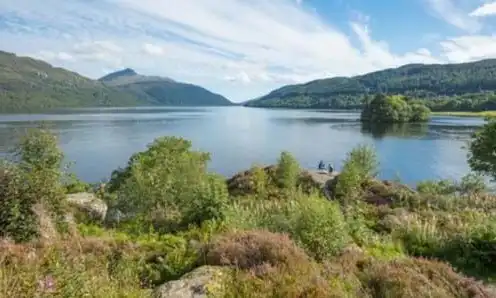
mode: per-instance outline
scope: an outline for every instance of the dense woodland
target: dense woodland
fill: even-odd
[[[162,105],[227,105],[231,104],[226,98],[194,85],[186,84],[153,77],[153,82],[146,83],[145,87],[141,87],[144,80],[137,85],[114,86],[110,83],[90,79],[64,69],[55,67],[42,61],[26,57],[20,57],[10,53],[0,51],[0,113],[15,112],[37,111],[60,108],[93,107],[145,106]]]
[[[289,85],[276,90],[260,98],[247,102],[247,106],[266,107],[311,108],[356,109],[361,108],[367,95],[380,93],[389,94],[397,94],[426,100],[428,105],[434,110],[443,109],[450,109],[475,111],[492,109],[496,108],[496,101],[494,93],[496,89],[496,60],[490,59],[476,62],[459,64],[433,65],[414,64],[392,69],[388,69],[350,78],[340,77],[319,80],[297,85]]]
[[[459,181],[425,181],[412,188],[395,181],[381,181],[376,176],[381,167],[373,149],[364,145],[350,150],[338,177],[323,185],[314,178],[314,174],[303,169],[289,152],[282,152],[275,166],[256,166],[227,180],[206,170],[210,154],[193,150],[190,141],[173,137],[157,138],[145,151],[134,154],[125,167],[115,170],[107,184],[92,187],[61,171],[64,159],[55,136],[44,130],[32,130],[21,140],[13,158],[0,163],[0,297],[191,297],[202,294],[206,297],[355,297],[385,298],[392,297],[416,298],[421,297],[460,298],[495,297],[496,259],[494,252],[496,233],[496,196],[488,192],[481,175],[470,173]],[[469,164],[474,171],[496,179],[496,162],[492,149],[496,147],[496,122],[491,121],[474,135],[469,147]],[[94,193],[88,204],[68,199],[71,193]],[[102,203],[106,208],[95,208]]]

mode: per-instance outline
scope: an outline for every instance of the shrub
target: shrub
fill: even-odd
[[[318,267],[307,267],[291,269],[284,267],[267,265],[257,270],[245,271],[235,271],[225,282],[224,288],[221,297],[244,297],[248,298],[255,297],[263,298],[282,297],[313,297],[317,298],[327,297],[331,298],[354,297],[347,292],[347,286],[338,279],[334,283],[321,276]]]
[[[9,237],[17,241],[27,241],[39,236],[38,220],[34,211],[34,206],[37,202],[36,197],[32,196],[26,195],[27,191],[24,181],[24,175],[17,166],[11,164],[3,163],[0,166],[0,237]]]
[[[165,137],[156,140],[148,146],[148,150],[133,155],[130,159],[126,168],[115,172],[109,184],[109,190],[115,192],[117,198],[112,204],[129,218],[132,218],[145,232],[150,226],[159,231],[165,233],[184,228],[191,224],[199,224],[204,220],[222,218],[222,209],[227,199],[227,192],[225,184],[217,177],[206,172],[206,162],[210,159],[208,154],[191,150],[191,143],[181,138]]]
[[[79,179],[73,174],[69,174],[64,184],[64,188],[65,188],[67,194],[71,194],[84,192],[88,192],[92,190],[92,186],[89,184]]]
[[[469,147],[469,151],[468,162],[472,170],[484,174],[488,175],[496,179],[496,156],[494,153],[494,148],[496,148],[496,122],[494,119],[490,119],[481,129],[473,134]]]
[[[296,159],[288,152],[282,152],[278,161],[276,172],[276,177],[279,187],[286,189],[295,189],[300,173],[300,167]]]
[[[457,187],[455,183],[449,180],[442,180],[440,181],[423,181],[418,183],[417,186],[417,191],[424,194],[445,195],[452,194],[456,192],[457,191]]]
[[[140,268],[140,279],[142,283],[148,286],[155,286],[163,284],[165,282],[177,279],[194,268],[199,257],[199,249],[190,246],[188,239],[181,237],[170,235],[165,235],[148,239],[138,237],[137,241],[142,247],[146,247],[153,252],[148,254],[143,264]]]
[[[358,276],[364,285],[366,285],[368,294],[372,297],[445,297],[457,297],[461,298],[476,297],[490,297],[490,293],[480,284],[470,279],[458,274],[448,265],[439,262],[420,259],[400,259],[387,262],[370,262]]]
[[[482,176],[473,173],[463,176],[461,180],[462,181],[458,182],[448,180],[434,181],[425,181],[418,183],[417,190],[421,193],[426,194],[437,195],[441,195],[460,194],[458,195],[477,194],[482,193],[487,190],[485,182]]]
[[[210,175],[206,177],[204,182],[200,185],[196,196],[190,198],[190,200],[185,200],[179,203],[180,206],[183,213],[183,225],[193,224],[199,227],[203,222],[214,219],[223,220],[225,216],[225,212],[229,199],[227,188],[224,179],[220,176],[214,175]]]
[[[375,152],[372,148],[365,146],[358,146],[351,151],[346,158],[341,172],[337,179],[333,194],[335,198],[342,200],[346,198],[355,198],[359,196],[362,190],[362,185],[368,180],[375,177],[377,174],[379,164]]]
[[[253,166],[251,170],[250,181],[250,185],[252,185],[253,191],[255,195],[259,198],[265,198],[267,195],[267,193],[269,185],[269,179],[268,175],[265,170],[265,169],[259,166]]]
[[[345,219],[337,203],[330,202],[320,197],[312,196],[300,199],[298,209],[290,219],[292,227],[289,232],[305,249],[309,254],[319,261],[323,260],[339,253],[351,240],[348,231]]]
[[[339,252],[350,240],[345,220],[339,206],[336,202],[330,202],[316,194],[308,195],[298,192],[282,201],[252,201],[245,205],[241,204],[233,204],[228,212],[227,225],[233,228],[244,229],[266,229],[273,232],[285,233],[290,234],[292,238],[312,256],[319,260],[326,258]]]
[[[61,171],[63,156],[55,136],[47,131],[38,129],[29,131],[21,140],[14,153],[17,159],[14,164],[3,163],[0,167],[1,182],[0,191],[1,202],[0,210],[2,214],[0,222],[0,235],[11,237],[17,241],[27,241],[39,235],[40,229],[39,225],[41,220],[34,210],[36,205],[39,212],[48,211],[48,221],[54,221],[59,232],[67,231],[67,224],[65,218],[66,211],[65,192],[61,182],[63,177]]]
[[[482,176],[476,174],[470,173],[472,174],[465,175],[461,180],[458,187],[461,194],[478,194],[483,193],[488,190],[485,182]]]
[[[290,239],[288,235],[268,232],[268,231],[259,230],[257,231],[248,231],[234,232],[220,237],[216,239],[206,247],[205,261],[207,265],[228,266],[233,266],[240,269],[254,269],[259,266],[267,264],[274,266],[281,265],[289,267],[298,266],[309,262],[308,256]]]

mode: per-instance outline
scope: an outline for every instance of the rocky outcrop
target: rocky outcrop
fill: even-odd
[[[168,282],[156,288],[153,296],[156,298],[206,298],[209,293],[216,292],[220,286],[225,269],[213,266],[204,266],[196,269],[191,272],[186,274],[178,280]]]
[[[105,219],[107,212],[108,207],[106,203],[102,200],[98,198],[95,194],[91,193],[77,193],[73,194],[69,194],[67,197],[67,200],[70,205],[74,207],[79,211],[87,215],[90,219],[102,221]]]
[[[316,189],[323,189],[324,185],[330,180],[333,180],[337,174],[336,172],[330,173],[326,171],[302,170],[298,180],[298,186],[300,187],[305,191],[309,192]],[[230,195],[233,196],[240,196],[252,194],[255,192],[254,187],[254,181],[253,176],[254,172],[253,168],[239,173],[230,178],[226,181]],[[268,185],[276,188],[276,177],[277,165],[269,165],[262,168],[266,175]]]

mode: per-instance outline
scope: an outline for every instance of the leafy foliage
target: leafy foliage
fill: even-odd
[[[61,182],[62,178],[61,170],[63,155],[58,146],[56,137],[46,130],[32,130],[22,139],[15,152],[19,160],[14,164],[4,164],[0,170],[1,181],[0,208],[1,215],[0,226],[0,234],[11,237],[17,241],[26,241],[38,236],[40,231],[38,214],[34,210],[37,204],[48,211],[50,216],[55,222],[59,231],[65,231],[66,227],[65,216],[66,207],[65,200],[65,192]]]
[[[186,227],[190,224],[199,224],[203,221],[222,217],[222,211],[227,200],[227,189],[223,179],[217,176],[206,172],[206,163],[209,159],[209,155],[201,152],[191,151],[191,143],[183,139],[174,137],[164,137],[156,140],[148,146],[148,150],[133,155],[130,159],[126,168],[114,172],[113,177],[109,184],[109,190],[115,193],[118,198],[112,204],[122,212],[137,220],[142,227],[150,226],[161,231],[173,231],[182,227]]]
[[[365,105],[361,114],[361,122],[378,123],[393,123],[416,122],[424,122],[429,119],[430,109],[419,103],[411,103],[401,96],[386,96],[383,94],[379,94],[374,97],[374,99]]]
[[[377,174],[379,165],[375,151],[371,148],[364,145],[357,147],[350,151],[343,165],[342,170],[337,180],[333,193],[334,197],[344,202],[349,201],[345,198],[353,199],[360,195],[362,189],[362,185],[369,179],[374,178]]]
[[[472,137],[472,141],[469,146],[469,157],[468,161],[472,170],[491,176],[496,180],[496,121],[492,120],[488,120],[489,122],[484,125],[479,131],[475,132]]]
[[[296,187],[299,175],[300,175],[300,170],[299,165],[296,159],[288,152],[282,152],[279,160],[277,166],[276,175],[278,184],[281,188],[292,189]]]

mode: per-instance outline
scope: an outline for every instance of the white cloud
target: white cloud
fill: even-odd
[[[471,13],[469,14],[472,16],[477,17],[481,17],[495,15],[496,13],[496,2],[492,2],[490,3],[486,3],[479,7]]]
[[[470,16],[468,12],[463,8],[462,9],[460,0],[425,0],[428,4],[432,10],[435,15],[450,24],[460,29],[470,32],[477,32],[482,29],[482,25],[480,21]]]
[[[449,39],[440,43],[443,50],[443,56],[450,62],[464,62],[496,57],[496,36],[485,36],[480,35],[476,36],[463,36]]]
[[[143,51],[147,54],[151,55],[160,56],[164,54],[164,50],[162,47],[148,43],[147,43],[143,45]]]
[[[201,85],[237,101],[253,98],[280,86],[331,76],[354,75],[409,63],[436,63],[496,55],[491,50],[496,41],[491,37],[481,35],[476,39],[469,35],[458,38],[447,39],[438,45],[442,53],[423,48],[396,54],[387,42],[374,39],[368,17],[355,12],[355,16],[347,28],[338,29],[323,20],[311,9],[298,5],[295,0],[219,0],[213,1],[191,0],[129,0],[71,1],[69,5],[58,0],[44,0],[42,4],[36,0],[3,0],[0,9],[0,40],[9,42],[1,45],[4,49],[23,54],[36,55],[59,66],[65,67],[91,77],[100,77],[107,71],[130,66],[142,74],[167,76],[179,81],[185,81]],[[481,25],[477,20],[467,21],[460,9],[449,5],[449,0],[424,0],[434,3],[438,10],[445,8],[449,15],[458,15],[458,27],[477,29]]]
[[[252,80],[248,74],[246,72],[242,71],[232,76],[227,76],[224,78],[228,81],[235,82],[240,82],[244,84],[247,84],[251,82]]]

